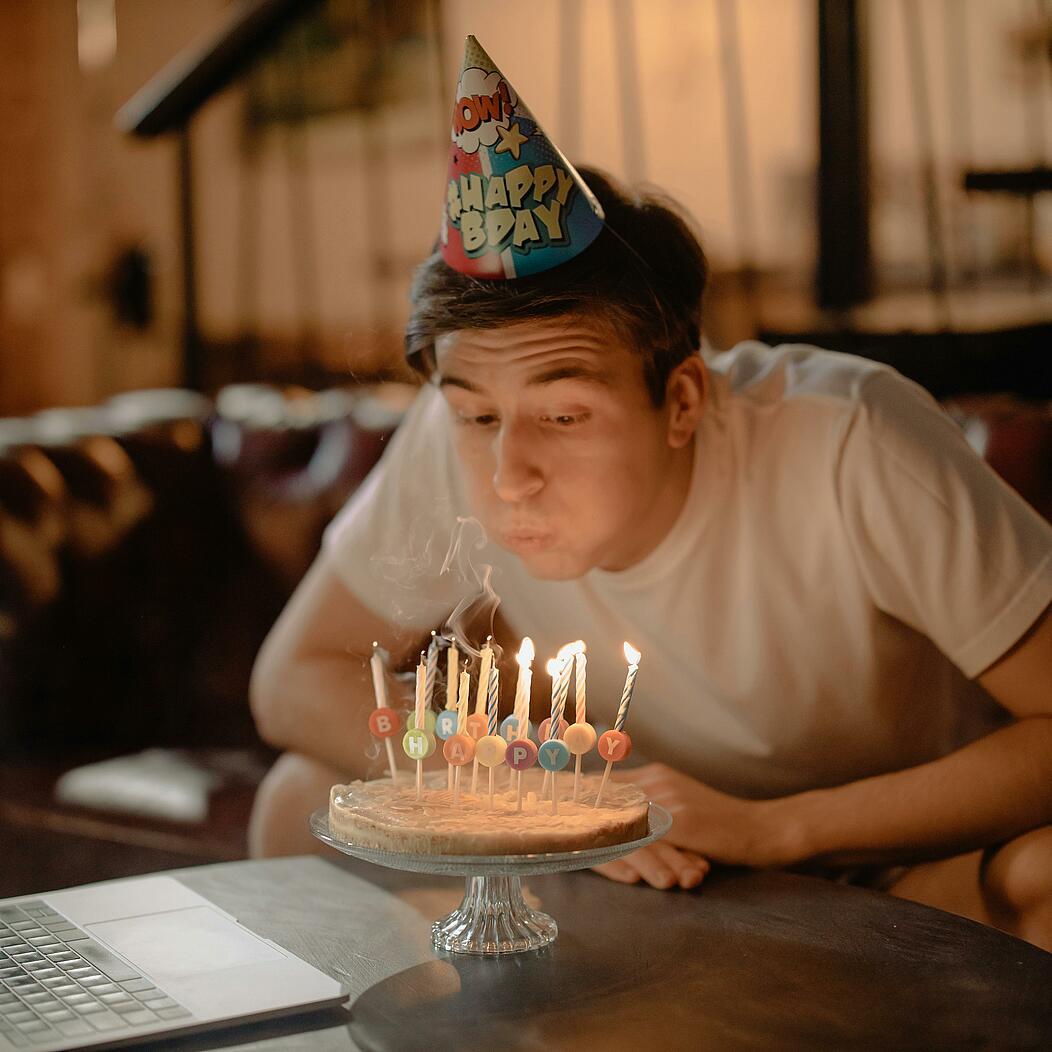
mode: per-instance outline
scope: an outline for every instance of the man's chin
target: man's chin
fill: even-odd
[[[557,581],[577,579],[587,573],[588,567],[580,557],[557,551],[546,551],[533,553],[513,552],[529,575],[535,579]]]

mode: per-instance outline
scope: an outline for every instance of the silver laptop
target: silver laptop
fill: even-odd
[[[23,898],[0,900],[0,1049],[59,1050],[129,1042],[281,1016],[301,1010],[336,1005],[347,999],[341,984],[270,941],[250,931],[217,906],[168,876],[131,879]]]

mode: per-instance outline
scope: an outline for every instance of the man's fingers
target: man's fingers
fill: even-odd
[[[624,861],[635,869],[645,881],[653,887],[661,889],[667,889],[676,883],[676,876],[673,870],[660,853],[656,849],[656,845],[649,845],[626,856]]]
[[[677,848],[663,841],[657,841],[653,847],[662,860],[672,871],[680,887],[685,888],[693,888],[700,884],[710,868],[708,861],[694,852]]]
[[[615,881],[625,883],[636,883],[640,879],[639,874],[635,869],[623,861],[618,860],[592,867],[595,872]]]

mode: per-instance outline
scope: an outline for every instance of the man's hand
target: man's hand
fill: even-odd
[[[679,849],[662,839],[612,862],[593,867],[596,872],[613,880],[624,883],[635,883],[642,879],[655,888],[667,889],[677,885],[682,888],[693,888],[700,884],[710,869],[710,862],[693,852]]]
[[[596,867],[596,871],[613,879],[631,883],[641,878],[655,887],[667,888],[678,882],[683,887],[693,887],[700,883],[709,867],[709,860],[727,864],[760,867],[786,864],[794,860],[786,846],[786,832],[770,821],[771,811],[764,803],[737,798],[711,788],[663,764],[654,763],[618,773],[618,780],[636,783],[652,801],[666,808],[674,818],[672,828],[665,838],[615,862]]]

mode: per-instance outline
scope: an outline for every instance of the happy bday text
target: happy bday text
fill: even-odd
[[[564,169],[548,164],[533,167],[523,164],[502,175],[488,177],[472,173],[448,181],[446,206],[449,220],[460,228],[465,252],[476,252],[483,248],[500,249],[507,242],[520,249],[544,242],[543,229],[550,243],[564,241],[563,213],[574,186],[573,178]]]

